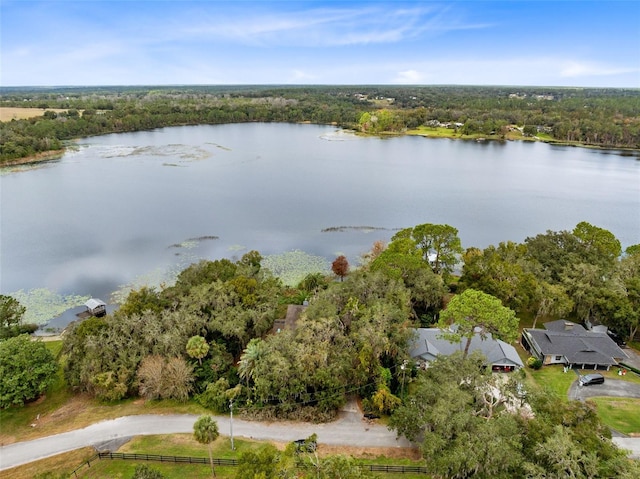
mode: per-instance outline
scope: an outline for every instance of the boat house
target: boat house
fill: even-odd
[[[99,299],[90,298],[85,304],[87,308],[87,313],[93,316],[97,316],[98,317],[106,315],[106,303]]]

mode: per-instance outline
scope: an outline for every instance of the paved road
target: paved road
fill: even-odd
[[[139,416],[129,416],[97,423],[82,429],[30,441],[12,444],[0,448],[0,471],[62,453],[88,446],[97,446],[109,441],[117,443],[119,439],[141,435],[184,433],[192,433],[194,423],[198,416],[192,415],[143,415]],[[331,423],[319,424],[278,422],[265,423],[233,419],[233,436],[286,442],[305,438],[316,432],[320,444],[372,447],[410,447],[411,443],[404,438],[396,439],[396,435],[385,426],[365,421],[359,412],[351,411],[343,411],[339,419]],[[230,434],[230,417],[216,416],[221,435]]]
[[[123,439],[140,435],[183,433],[192,433],[196,415],[141,415],[123,417],[94,424],[85,428],[39,439],[9,445],[0,448],[0,470],[9,469],[13,467],[87,446],[97,447],[110,442],[117,444]],[[305,438],[316,432],[320,444],[368,447],[411,447],[411,443],[404,438],[397,439],[395,433],[388,430],[385,426],[363,420],[360,411],[354,406],[348,405],[340,414],[339,419],[331,423],[319,424],[284,422],[265,423],[233,419],[233,436],[285,442]],[[624,381],[607,380],[606,384],[612,387],[606,392],[597,389],[600,385],[579,388],[573,385],[570,391],[570,398],[577,399],[598,395],[618,395],[630,396],[640,392],[640,386],[629,383],[633,387],[627,390],[617,384]],[[613,437],[613,440],[618,446],[631,452],[631,456],[640,460],[640,438]],[[230,435],[230,422],[228,416],[216,416],[221,435]]]

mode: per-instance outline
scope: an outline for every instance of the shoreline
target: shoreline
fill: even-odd
[[[514,141],[539,142],[557,146],[577,147],[605,151],[614,151],[631,155],[640,155],[640,148],[611,147],[573,142],[562,141],[549,138],[531,137],[518,137],[510,136],[502,137],[487,135],[455,135],[429,134],[428,130],[421,131],[419,128],[400,132],[382,132],[374,134],[363,132],[357,130],[341,127],[340,129],[346,132],[353,132],[355,135],[365,137],[380,137],[378,138],[390,137],[415,136],[430,139],[445,139],[466,141],[487,142],[491,142],[496,141],[501,142]],[[38,153],[25,157],[9,160],[0,164],[0,168],[33,164],[60,159],[68,150],[69,145],[62,149]],[[81,137],[70,141],[73,142],[87,137]],[[311,122],[300,122],[303,124],[311,124]],[[112,134],[105,131],[104,135]]]
[[[25,165],[55,160],[59,159],[67,152],[68,148],[66,147],[59,150],[54,150],[43,152],[38,153],[25,157],[9,160],[0,164],[0,168]]]

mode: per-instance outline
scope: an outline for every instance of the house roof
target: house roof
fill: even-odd
[[[85,306],[91,310],[92,310],[100,306],[106,306],[106,303],[99,299],[97,299],[92,298],[85,302]]]
[[[535,347],[544,355],[563,355],[570,364],[592,364],[606,366],[615,365],[620,360],[629,358],[606,333],[589,331],[578,324],[562,320],[544,324],[546,329],[524,329],[525,333],[535,342]]]
[[[439,355],[447,356],[459,351],[463,352],[465,347],[466,339],[459,343],[451,342],[441,337],[443,330],[436,328],[418,328],[414,339],[410,346],[409,352],[411,357],[415,359],[421,359],[425,361],[432,361]],[[478,351],[482,352],[490,364],[500,366],[512,366],[523,367],[523,364],[514,347],[507,343],[501,340],[492,338],[491,334],[485,334],[485,339],[483,340],[478,332],[473,337],[470,345],[469,352]]]

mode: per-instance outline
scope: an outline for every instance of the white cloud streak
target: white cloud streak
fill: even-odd
[[[243,43],[252,46],[289,46],[328,47],[396,43],[428,34],[441,34],[455,30],[486,28],[486,25],[461,23],[447,17],[447,9],[438,9],[434,6],[408,9],[392,9],[373,6],[368,8],[348,9],[322,9],[261,14],[257,13],[218,17],[210,16],[198,20],[194,26],[187,27],[176,34],[199,39],[203,41],[217,39]]]

